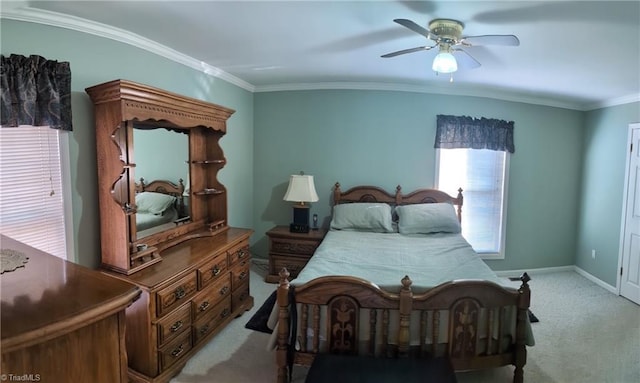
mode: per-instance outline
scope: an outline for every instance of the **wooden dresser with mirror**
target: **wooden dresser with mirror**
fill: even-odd
[[[85,89],[95,106],[101,245],[101,264],[104,272],[135,284],[142,290],[141,297],[126,310],[126,343],[130,380],[134,382],[167,382],[182,369],[191,356],[233,319],[252,307],[254,302],[249,290],[249,240],[252,230],[228,227],[227,190],[217,179],[218,173],[227,163],[218,141],[226,134],[226,121],[234,111],[221,106],[125,80],[116,80]]]

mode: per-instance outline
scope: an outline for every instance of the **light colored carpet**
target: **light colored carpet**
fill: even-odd
[[[532,291],[532,310],[541,322],[532,324],[536,343],[534,347],[528,348],[528,357],[525,369],[525,383],[640,383],[640,307],[625,299],[614,295],[574,272],[560,272],[545,274],[534,274],[530,283]],[[265,349],[269,335],[246,329],[245,324],[274,290],[276,285],[263,283],[266,267],[261,263],[254,263],[251,272],[251,292],[255,299],[254,308],[235,320],[213,339],[190,360],[180,374],[171,380],[171,383],[270,383],[275,381],[275,355]],[[458,383],[507,383],[512,381],[512,366],[495,369],[461,373],[457,373]],[[304,368],[294,367],[294,383],[303,383],[306,372]]]

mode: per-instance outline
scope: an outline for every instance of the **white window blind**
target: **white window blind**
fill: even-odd
[[[477,252],[490,257],[504,258],[504,244],[508,156],[506,152],[481,149],[438,149],[438,155],[437,184],[439,189],[455,196],[459,187],[463,189],[464,202],[462,212],[462,234]]]
[[[67,253],[62,182],[62,168],[59,131],[45,126],[22,126],[18,127],[0,127],[0,233],[61,258],[67,259]]]

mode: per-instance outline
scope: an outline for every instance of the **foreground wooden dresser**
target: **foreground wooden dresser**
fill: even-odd
[[[135,382],[167,382],[182,369],[190,357],[194,354],[233,319],[252,307],[254,302],[249,290],[249,271],[250,263],[249,240],[252,231],[247,229],[231,228],[215,235],[204,232],[203,236],[190,239],[163,251],[161,262],[128,276],[116,273],[110,273],[115,277],[134,283],[142,289],[142,297],[127,309],[127,326],[126,341],[128,353],[130,379]]]
[[[0,274],[1,294],[1,323],[2,381],[75,382],[89,382],[102,383],[127,382],[127,356],[125,346],[125,310],[140,294],[140,290],[134,285],[44,253],[0,234],[1,249],[19,251],[29,258],[25,266]]]

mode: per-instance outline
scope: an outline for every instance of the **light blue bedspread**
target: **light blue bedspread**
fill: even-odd
[[[397,233],[378,233],[330,230],[314,255],[293,282],[296,286],[321,276],[332,275],[348,275],[363,278],[390,292],[398,292],[400,288],[400,281],[407,274],[413,282],[412,289],[416,294],[450,280],[469,279],[478,279],[491,281],[509,287],[514,287],[497,276],[475,252],[466,240],[459,234],[442,233],[423,235],[405,235]]]

